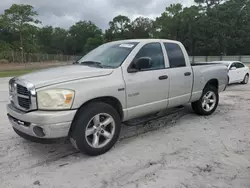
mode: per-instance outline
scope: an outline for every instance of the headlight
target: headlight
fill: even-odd
[[[15,88],[14,83],[13,79],[12,78],[9,82],[9,91],[10,93],[14,91],[14,86]]]
[[[73,90],[61,89],[48,89],[50,90],[46,90],[38,91],[37,94],[38,108],[42,110],[61,110],[70,109],[72,105],[74,98],[74,92]]]

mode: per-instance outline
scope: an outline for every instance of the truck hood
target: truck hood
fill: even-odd
[[[36,88],[39,88],[59,83],[71,81],[81,79],[87,79],[87,78],[103,76],[111,74],[113,71],[113,69],[108,69],[92,67],[81,65],[68,65],[70,66],[65,66],[53,68],[50,68],[37,71],[18,77],[18,79],[25,80],[35,85]]]

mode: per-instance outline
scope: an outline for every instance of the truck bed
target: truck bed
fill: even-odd
[[[191,63],[191,66],[203,66],[217,64],[221,64],[219,63],[212,63],[207,62],[203,63]]]

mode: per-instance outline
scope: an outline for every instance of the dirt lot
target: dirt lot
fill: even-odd
[[[144,187],[169,188],[250,188],[250,182],[250,88],[250,84],[230,86],[221,96],[220,104],[217,110],[211,117],[200,117],[194,114],[188,105],[183,110],[173,115],[159,119],[138,127],[124,126],[121,139],[112,150],[104,155],[96,157],[89,157],[81,154],[74,150],[71,145],[62,141],[49,145],[31,143],[20,138],[15,134],[7,120],[5,106],[8,97],[6,79],[0,79],[1,106],[0,141],[0,188],[88,188],[92,187],[97,188],[115,187],[130,188]],[[153,131],[147,131],[154,128],[159,128]]]

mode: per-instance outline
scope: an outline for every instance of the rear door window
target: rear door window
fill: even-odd
[[[241,63],[237,63],[237,68],[243,68],[245,66]]]
[[[186,62],[182,50],[178,44],[172,43],[164,43],[164,46],[168,56],[170,67],[171,68],[185,67],[186,66]]]

